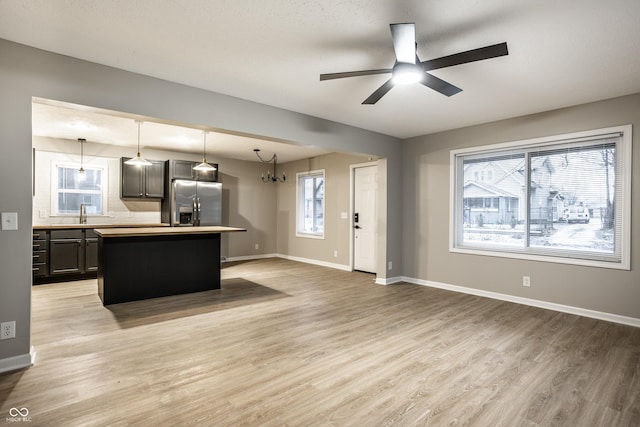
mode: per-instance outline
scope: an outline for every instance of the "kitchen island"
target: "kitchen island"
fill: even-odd
[[[242,228],[219,226],[202,226],[196,227],[107,228],[95,229],[98,239],[98,293],[104,305],[216,289],[220,289],[220,251],[221,233],[247,231]]]

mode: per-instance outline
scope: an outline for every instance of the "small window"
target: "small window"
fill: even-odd
[[[301,173],[297,174],[297,236],[303,237],[320,238],[324,238],[324,191],[325,175],[324,170],[319,170],[306,173]]]
[[[106,191],[104,191],[104,182],[106,182],[105,172],[105,168],[86,166],[84,167],[85,173],[79,173],[79,166],[55,165],[52,169],[53,173],[52,186],[52,211],[53,215],[78,215],[80,211],[80,206],[84,204],[88,216],[104,215],[106,204]]]
[[[451,251],[458,252],[625,269],[630,269],[630,240],[631,126],[620,127],[451,151]],[[491,170],[491,185],[483,179],[485,170]]]

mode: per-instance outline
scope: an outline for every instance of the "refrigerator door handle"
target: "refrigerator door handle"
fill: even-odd
[[[193,197],[192,202],[192,215],[191,224],[195,226],[196,224],[197,226],[197,218],[198,214],[197,210],[196,197]]]
[[[197,197],[197,213],[198,211],[197,220],[197,225],[200,226],[201,216],[201,202],[199,197]]]

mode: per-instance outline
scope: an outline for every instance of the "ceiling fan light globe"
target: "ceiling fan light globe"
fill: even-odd
[[[398,63],[393,67],[392,79],[393,83],[397,85],[403,85],[415,83],[419,82],[423,79],[424,75],[424,70],[420,66],[416,64],[406,63]]]

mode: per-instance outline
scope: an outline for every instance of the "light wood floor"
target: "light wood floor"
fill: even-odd
[[[36,364],[29,369],[0,375],[0,424],[4,423],[11,407],[28,408],[32,426],[122,426],[129,425],[284,426],[451,426],[640,426],[640,329],[514,304],[408,284],[375,285],[371,274],[345,272],[278,259],[269,259],[225,265],[222,290],[102,307],[94,281],[35,286],[33,290],[33,343],[37,352]]]

